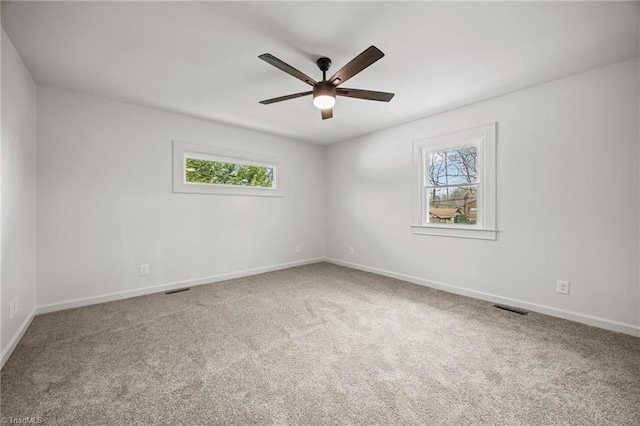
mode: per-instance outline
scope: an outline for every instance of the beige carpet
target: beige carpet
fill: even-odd
[[[248,424],[531,425],[640,425],[640,339],[538,314],[523,316],[499,310],[486,303],[347,268],[323,263],[198,287],[172,295],[158,294],[38,316],[1,372],[2,417],[41,416],[46,425],[183,424],[187,425]]]

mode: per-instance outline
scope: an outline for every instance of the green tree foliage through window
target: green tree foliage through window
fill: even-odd
[[[185,158],[186,182],[191,183],[201,183],[225,185],[232,185],[271,188],[273,187],[274,169],[268,166],[258,166],[242,164],[190,158]]]

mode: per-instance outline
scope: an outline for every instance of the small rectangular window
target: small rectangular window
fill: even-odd
[[[275,189],[274,173],[276,167],[272,165],[261,165],[251,162],[236,159],[187,154],[185,156],[185,183],[192,184],[231,185]]]
[[[254,153],[250,153],[228,150],[210,146],[173,141],[174,170],[173,174],[174,192],[232,195],[267,196],[283,197],[280,161],[276,158]]]

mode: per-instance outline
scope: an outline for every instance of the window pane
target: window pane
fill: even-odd
[[[202,183],[222,185],[231,185],[257,187],[269,188],[273,188],[274,168],[267,166],[258,166],[236,163],[224,162],[191,158],[185,158],[186,183]]]
[[[430,154],[428,183],[435,186],[453,184],[475,183],[477,180],[477,171],[476,167],[477,153],[477,149],[474,145],[468,147],[458,148],[446,151],[436,152]]]
[[[426,188],[429,206],[428,223],[463,224],[475,225],[477,222],[477,185],[469,185],[465,186],[461,186],[441,188]]]

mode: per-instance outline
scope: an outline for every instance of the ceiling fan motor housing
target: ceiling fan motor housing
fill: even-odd
[[[330,96],[335,98],[336,94],[336,90],[335,86],[331,83],[327,81],[323,81],[316,84],[313,89],[313,97],[315,98],[319,96]]]

